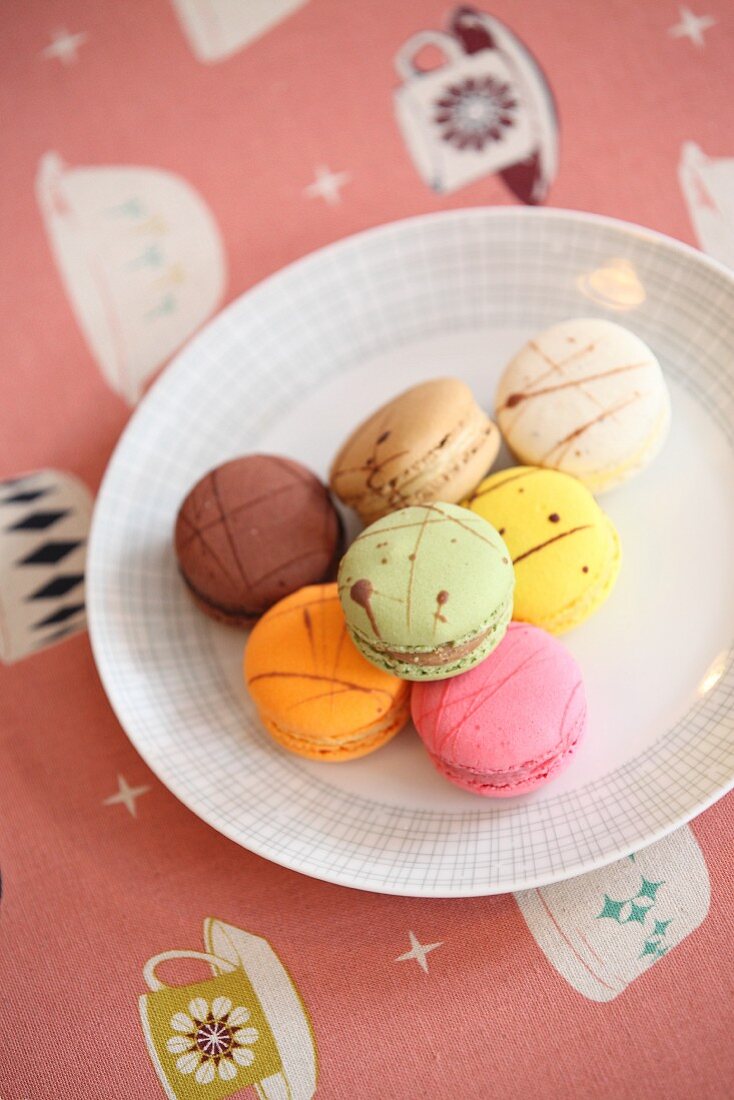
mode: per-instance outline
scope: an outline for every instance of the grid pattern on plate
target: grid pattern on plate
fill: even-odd
[[[273,419],[331,376],[397,345],[447,332],[497,325],[542,326],[574,313],[608,316],[610,311],[580,296],[578,278],[621,256],[633,265],[648,297],[634,313],[635,328],[658,352],[667,371],[697,399],[734,447],[734,376],[728,350],[734,342],[734,281],[692,252],[614,223],[540,211],[476,211],[453,212],[374,230],[301,261],[235,302],[178,357],[132,420],[109,468],[98,503],[88,569],[89,604],[96,658],[111,701],[137,748],[167,785],[212,826],[267,857],[321,878],[393,893],[460,896],[516,889],[580,873],[652,840],[707,805],[734,781],[734,661],[730,652],[721,681],[668,734],[634,760],[583,788],[545,801],[451,813],[404,810],[347,795],[311,775],[269,741],[233,694],[208,644],[208,628],[180,591],[170,548],[170,533],[178,503],[196,476],[238,450],[250,450]]]

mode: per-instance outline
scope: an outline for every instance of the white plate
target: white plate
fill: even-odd
[[[228,837],[278,863],[332,882],[388,893],[430,896],[480,895],[541,885],[593,869],[648,844],[698,813],[734,784],[734,662],[730,646],[734,613],[734,279],[725,269],[685,246],[648,231],[603,218],[560,211],[474,209],[421,217],[366,232],[298,262],[238,299],[190,344],[152,389],[125,431],[104,479],[94,518],[87,581],[90,626],[97,665],[115,711],[137,749],[164,783],[193,811]],[[244,634],[211,624],[189,601],[178,575],[170,541],[177,508],[188,489],[207,469],[238,453],[260,450],[289,454],[323,473],[346,432],[369,410],[416,380],[449,373],[464,377],[487,408],[507,356],[540,327],[576,315],[608,316],[632,327],[659,354],[673,392],[673,430],[665,449],[645,475],[602,499],[621,532],[625,558],[617,588],[603,610],[564,639],[583,666],[592,718],[588,738],[567,772],[548,787],[523,798],[492,802],[455,789],[435,774],[412,729],[371,757],[340,766],[304,762],[275,746],[259,727],[240,677]]]

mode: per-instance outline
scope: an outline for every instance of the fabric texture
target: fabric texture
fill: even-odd
[[[242,850],[195,818],[158,782],[128,741],[103,694],[84,627],[83,570],[92,495],[135,403],[182,343],[223,305],[290,261],[357,230],[410,215],[462,206],[538,202],[613,215],[674,235],[734,265],[734,19],[726,0],[697,0],[695,10],[668,1],[487,0],[482,9],[429,0],[348,4],[335,0],[162,0],[121,5],[110,0],[31,0],[2,5],[0,102],[5,132],[0,214],[5,261],[0,272],[3,347],[0,452],[0,619],[0,980],[4,1021],[0,1043],[0,1098],[7,1100],[252,1096],[271,1098],[517,1098],[529,1096],[715,1100],[734,1092],[734,892],[731,875],[734,799],[731,795],[655,847],[585,877],[521,895],[462,900],[423,900],[366,894],[310,880]],[[439,92],[438,64],[452,77],[449,92]]]

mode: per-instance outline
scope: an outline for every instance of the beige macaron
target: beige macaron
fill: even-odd
[[[457,378],[439,378],[414,386],[381,407],[359,426],[347,440],[332,463],[329,478],[331,489],[343,503],[355,509],[367,524],[397,509],[439,501],[455,504],[467,496],[489,470],[498,452],[500,440],[498,429],[478,405],[469,387]]]
[[[529,341],[507,366],[496,392],[497,419],[507,445],[522,464],[556,469],[579,478],[593,493],[603,492],[634,476],[654,458],[666,438],[670,421],[670,397],[660,364],[647,344],[629,329],[605,319],[583,318],[558,323]]]

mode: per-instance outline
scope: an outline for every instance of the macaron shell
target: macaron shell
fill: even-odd
[[[283,600],[262,617],[253,630],[245,651],[244,678],[264,725],[282,745],[309,758],[329,760],[350,759],[363,755],[389,740],[408,720],[410,686],[372,666],[357,650],[349,637],[335,584],[307,587]]]
[[[605,515],[604,519],[607,526],[611,548],[611,557],[607,562],[606,567],[602,565],[596,574],[589,573],[590,580],[589,587],[558,612],[535,624],[558,636],[579,625],[594,614],[606,602],[614,587],[621,567],[622,557],[621,545],[618,533],[611,520]]]
[[[443,503],[401,510],[374,523],[354,541],[341,562],[337,580],[348,624],[362,635],[396,647],[421,647],[430,650],[444,643],[460,641],[477,633],[507,601],[512,592],[513,574],[508,549],[503,540],[483,518],[454,505]]]
[[[582,480],[593,494],[598,495],[615,488],[634,477],[650,464],[663,447],[669,433],[671,420],[669,402],[661,410],[658,420],[652,431],[636,452],[616,467],[609,467],[587,473]]]
[[[522,348],[504,371],[496,393],[497,417],[507,445],[521,462],[562,470],[577,476],[596,493],[611,488],[643,468],[660,449],[667,433],[670,417],[670,395],[660,366],[652,350],[635,334],[610,320],[583,318],[563,322],[544,331]]]
[[[515,575],[514,618],[559,634],[581,623],[602,605],[612,590],[621,565],[621,551],[618,533],[586,487],[576,479],[560,472],[534,467],[513,467],[486,478],[466,502],[468,508],[486,519],[502,533],[514,565]]]
[[[455,784],[478,793],[500,797],[523,793],[543,784],[567,764],[586,730],[586,703],[581,671],[571,654],[549,634],[527,624],[511,623],[502,641],[490,658],[461,677],[438,684],[419,684],[413,690],[411,708],[415,725],[437,768]]]
[[[341,522],[326,488],[312,472],[295,461],[274,455],[254,454],[234,459],[207,473],[190,491],[179,510],[173,535],[180,571],[197,605],[214,619],[235,624],[252,622],[279,599],[303,585],[333,579],[342,546]]]
[[[469,387],[457,378],[432,379],[409,389],[373,413],[347,440],[332,463],[330,478],[331,489],[344,503],[356,509],[367,523],[397,509],[414,504],[439,500],[457,502],[471,490],[490,468],[500,447],[499,431],[477,404]]]

